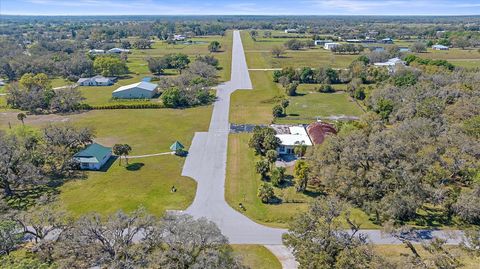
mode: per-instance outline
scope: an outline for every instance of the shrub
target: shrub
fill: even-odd
[[[335,92],[335,91],[331,85],[327,84],[323,84],[319,86],[318,91],[324,93],[330,93]]]

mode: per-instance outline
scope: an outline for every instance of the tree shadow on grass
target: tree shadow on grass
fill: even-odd
[[[144,165],[145,167],[145,164],[143,163],[134,163],[127,165],[126,168],[128,171],[136,171],[141,170]]]

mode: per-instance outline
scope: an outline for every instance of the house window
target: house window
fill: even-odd
[[[81,163],[81,168],[86,169],[90,168],[89,167],[89,164],[87,163]]]
[[[280,146],[279,148],[279,152],[282,152],[280,153],[285,152],[285,147],[284,146]]]

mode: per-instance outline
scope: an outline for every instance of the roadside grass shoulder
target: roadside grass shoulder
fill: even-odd
[[[272,107],[285,95],[282,91],[272,80],[272,72],[268,71],[251,71],[250,74],[253,86],[253,90],[238,90],[233,93],[231,97],[230,116],[230,122],[238,124],[267,124],[271,122],[273,118],[272,115]]]
[[[259,245],[232,245],[233,250],[235,255],[242,260],[244,265],[248,266],[249,268],[260,269],[281,269],[282,267],[279,261],[268,249],[263,246]]]

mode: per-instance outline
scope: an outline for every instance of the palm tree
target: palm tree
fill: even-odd
[[[17,119],[21,121],[22,123],[23,126],[24,124],[24,119],[27,117],[26,114],[22,113],[20,113],[17,115]]]
[[[123,154],[125,158],[126,162],[127,166],[128,164],[128,160],[127,156],[128,156],[132,149],[128,144],[124,144],[123,147],[124,149]]]
[[[115,144],[113,148],[113,151],[115,155],[120,156],[119,166],[120,164],[121,166],[121,156],[124,156],[126,161],[127,166],[128,164],[128,159],[127,157],[132,149],[128,144]]]

